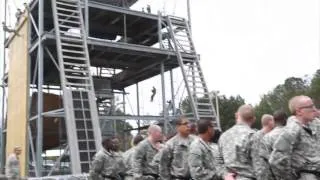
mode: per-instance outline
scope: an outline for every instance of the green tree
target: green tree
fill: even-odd
[[[235,114],[237,110],[241,105],[245,104],[245,99],[240,96],[241,95],[227,97],[224,95],[220,96],[219,97],[219,105],[220,117],[221,127],[224,131],[228,129],[234,125],[235,123]]]
[[[221,126],[222,130],[225,130],[231,127],[235,122],[235,112],[237,111],[238,107],[244,104],[245,104],[245,100],[239,95],[237,96],[233,96],[227,97],[224,95],[220,95],[219,97],[218,95],[219,109],[220,118]],[[188,97],[186,97],[180,104],[180,107],[185,115],[192,112]],[[198,101],[201,102],[206,101],[202,98],[199,98]],[[215,98],[214,99],[213,97],[212,102],[215,102]]]
[[[130,129],[134,128],[127,122],[128,121],[117,119],[113,120],[108,120],[103,122],[101,121],[100,127],[101,125],[101,130],[102,136],[106,137],[110,137],[115,136],[119,138],[121,145],[120,147],[123,151],[127,149],[131,146],[131,143],[132,137]],[[113,114],[113,115],[117,116],[118,115],[125,115],[120,109],[116,109]]]
[[[310,90],[308,94],[311,98],[313,98],[315,104],[319,109],[320,105],[320,69],[318,69],[315,74],[314,74],[312,79],[311,82],[310,86]]]
[[[286,79],[284,83],[277,86],[270,92],[262,96],[260,103],[255,107],[256,114],[257,118],[257,122],[255,126],[255,127],[260,128],[260,120],[263,114],[272,114],[274,111],[279,110],[283,110],[289,114],[288,103],[289,100],[293,97],[297,95],[308,94],[310,87],[306,80],[301,78],[293,77],[291,77]]]

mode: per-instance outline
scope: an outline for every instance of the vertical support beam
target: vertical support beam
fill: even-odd
[[[43,67],[44,69],[43,62],[43,45],[41,41],[44,30],[44,0],[40,0],[38,1],[39,5],[38,14],[39,35],[38,58],[38,94],[37,111],[38,115],[37,122],[37,131],[36,160],[38,175],[42,176],[42,158],[43,138],[43,118],[42,114],[43,110],[43,91],[42,87],[43,83]]]
[[[215,99],[216,107],[216,111],[217,115],[216,113],[216,119],[217,125],[219,129],[220,131],[221,129],[220,119],[219,106],[219,97],[218,99],[219,95],[218,97],[219,91],[215,91]]]
[[[191,13],[190,6],[191,8],[190,4],[190,0],[187,0],[187,8],[188,22],[190,28],[190,32],[192,35],[191,26]]]
[[[85,20],[85,24],[86,36],[88,39],[89,35],[89,11],[88,0],[85,0],[85,18],[84,16]]]
[[[30,118],[31,105],[32,99],[32,95],[30,96],[28,96],[28,105],[27,118],[28,116],[27,123],[27,129],[28,127],[27,134],[28,138],[29,136],[29,141],[26,143],[28,144],[26,148],[27,159],[25,164],[27,177],[28,175],[29,177],[29,167],[28,162],[30,162],[30,153],[31,151],[31,156],[32,162],[35,162],[35,160],[34,145],[32,137],[32,133],[29,122]],[[30,85],[31,83],[34,79],[31,78],[33,74],[32,72],[31,65],[31,60],[30,51],[28,51],[28,71],[27,69],[28,77],[28,94],[33,94],[31,93],[30,92]],[[31,46],[31,42],[32,26],[31,16],[32,16],[29,12],[27,13],[28,17],[28,41],[28,50]],[[37,62],[34,68],[36,71],[37,66]],[[25,7],[25,8],[29,8],[27,4]],[[36,175],[37,176],[38,176],[37,171],[35,171]]]
[[[175,102],[174,88],[173,77],[173,72],[171,68],[170,72],[170,76],[171,88],[171,102],[173,109],[173,116],[175,116],[176,115]]]
[[[32,136],[32,132],[29,124],[31,119],[30,114],[28,114],[28,118],[29,116],[28,123],[28,130],[29,142],[28,142],[31,149],[28,148],[28,155],[30,154],[30,150],[31,150],[31,154],[32,160],[34,163],[36,159],[35,154],[34,144]],[[31,65],[30,68],[30,76],[29,87],[31,83],[33,85],[34,85],[36,81],[37,70],[38,68],[38,58],[35,59],[36,62],[34,67],[34,71],[32,74],[31,69]],[[31,111],[32,97],[31,95],[29,98],[28,105],[29,109],[28,113]],[[38,178],[39,174],[37,170],[37,164],[35,162],[35,174]],[[31,37],[31,30],[29,30],[29,37]],[[30,55],[30,50],[29,53],[29,59],[31,58]],[[31,38],[29,38],[30,42],[31,44]],[[31,28],[31,26],[27,27],[30,28]],[[32,92],[30,93],[33,93],[33,91],[31,90]],[[31,78],[31,76],[32,76],[34,77]],[[29,62],[31,62],[30,59]],[[32,82],[31,80],[32,79]],[[28,165],[27,166],[28,168]]]
[[[195,68],[197,68],[195,64],[195,62],[192,62],[191,72],[192,74],[192,85],[193,89],[192,90],[193,94],[192,94],[196,108],[197,110],[198,106],[196,105],[198,101],[198,98],[196,92],[196,80],[195,76],[196,76],[195,72]],[[201,120],[200,119],[196,119],[196,115],[194,113],[194,116],[197,122],[197,120]]]
[[[29,122],[28,123],[28,132],[27,130],[29,141],[29,146],[28,150],[30,147],[30,150],[27,151],[30,151],[31,150],[31,154],[32,160],[31,158],[32,162],[35,162],[35,153],[33,140],[32,135],[32,133]],[[36,176],[39,177],[39,174],[37,170],[36,170],[35,173]],[[37,165],[35,165],[35,170],[36,168],[37,169]],[[30,163],[30,159],[29,157],[29,161]]]
[[[117,121],[117,120],[114,119],[113,122],[113,126],[114,130],[113,133],[114,131],[114,136],[117,136],[117,123],[116,125]]]
[[[136,87],[137,99],[137,114],[138,118],[140,115],[140,106],[139,91],[139,85],[140,84],[136,83]],[[138,131],[140,134],[140,128],[141,124],[139,123],[141,123],[139,118],[138,120]]]
[[[125,145],[124,143],[126,151],[128,148],[127,143],[128,139],[127,132],[128,134],[127,130],[126,132],[127,128],[126,120],[124,120],[124,131],[125,129],[124,133]],[[124,115],[126,114],[126,110],[125,105],[126,107],[125,94],[125,89],[122,90],[123,92],[122,96],[123,94],[123,101],[122,103],[123,107],[123,111]]]
[[[163,111],[164,125],[164,129],[163,131],[166,136],[167,134],[167,128],[168,130],[167,125],[168,121],[167,112],[166,104],[165,87],[165,81],[164,72],[165,70],[164,65],[164,61],[162,61],[160,65],[161,73],[161,79],[162,95],[162,99]]]
[[[127,131],[126,132],[127,128],[126,120],[123,120],[124,126],[123,125],[124,129],[123,127],[124,139],[124,147],[126,151],[128,148],[128,142],[127,144],[128,140]]]
[[[162,12],[158,11],[158,37],[159,45],[160,49],[163,49],[162,39],[162,35],[161,31],[162,27],[161,18],[161,13]]]
[[[6,58],[5,51],[4,42],[6,38],[6,31],[3,31],[3,42],[0,42],[4,44],[2,44],[3,50],[3,56],[2,77],[2,107],[1,111],[2,119],[1,123],[2,123],[0,135],[1,137],[1,145],[0,166],[0,173],[4,173],[5,159],[5,140],[4,131],[6,127],[4,126],[5,124],[5,116],[6,118],[5,111],[5,101],[6,103],[5,96],[5,92],[6,88],[4,80],[6,63]],[[4,21],[6,25],[7,9],[7,4],[8,0],[5,0],[4,3]]]
[[[123,19],[124,23],[124,27],[123,25],[124,31],[124,42],[127,43],[127,25],[126,14],[123,14],[124,21]]]
[[[118,106],[119,105],[115,103],[114,96],[113,99],[111,101],[111,110],[112,114],[115,114],[116,112],[116,110]],[[117,128],[117,120],[115,119],[113,119],[113,127],[114,131],[112,132],[114,132],[114,136],[117,136],[118,133]]]
[[[126,114],[126,107],[125,94],[125,89],[123,89],[123,113]]]

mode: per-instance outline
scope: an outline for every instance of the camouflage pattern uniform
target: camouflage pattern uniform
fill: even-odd
[[[164,148],[161,148],[154,157],[151,164],[156,168],[154,168],[156,175],[157,173],[160,177],[159,170],[160,172],[160,158],[162,157],[163,151]]]
[[[320,145],[320,120],[319,118],[315,118],[311,123],[310,126],[312,129],[316,134],[316,136],[318,141],[319,147]]]
[[[287,120],[287,124],[286,122],[287,125],[291,123],[295,123],[295,121],[296,117],[294,116],[290,116]]]
[[[16,154],[13,153],[9,155],[6,161],[6,168],[5,173],[7,178],[12,179],[19,179],[20,175],[20,163],[18,157],[17,158]]]
[[[253,136],[256,132],[246,124],[242,123],[238,123],[221,135],[219,142],[219,146],[221,155],[223,159],[224,166],[229,173],[237,173],[236,180],[250,180],[255,179],[255,174],[252,165],[252,153]]]
[[[123,154],[124,163],[126,167],[126,173],[125,180],[129,180],[133,179],[132,165],[133,161],[133,155],[136,147],[132,147],[125,152]]]
[[[90,171],[90,177],[94,180],[107,180],[120,179],[119,175],[124,173],[125,169],[125,166],[123,162],[123,159],[120,153],[116,152],[108,151],[104,149],[103,149],[98,152],[95,155],[93,159],[92,164]]]
[[[262,158],[262,166],[265,168],[261,172],[260,176],[257,177],[258,180],[277,180],[274,178],[276,178],[274,174],[272,173],[271,168],[268,161],[271,153],[273,150],[273,145],[277,139],[283,131],[284,130],[284,126],[277,126],[271,131],[263,137],[259,151],[259,157]]]
[[[259,130],[253,135],[252,142],[252,150],[251,154],[252,158],[252,163],[256,178],[259,180],[262,176],[263,172],[265,169],[263,160],[259,155],[259,151],[261,148],[261,142],[265,134],[263,131],[264,130]]]
[[[193,180],[216,180],[220,179],[222,173],[224,172],[218,172],[217,168],[216,167],[218,163],[216,162],[212,152],[213,150],[210,145],[210,144],[205,142],[200,138],[198,138],[191,143],[189,152],[188,163],[190,169],[190,173]]]
[[[220,155],[219,151],[219,147],[218,144],[214,143],[210,143],[210,146],[212,150],[212,154],[214,158],[215,156],[215,158],[219,156]]]
[[[270,156],[269,161],[272,171],[276,177],[280,177],[285,180],[293,180],[297,179],[302,180],[315,180],[320,179],[320,156],[319,151],[317,148],[317,141],[315,132],[311,130],[311,128],[305,125],[302,125],[296,118],[292,118],[291,122],[286,125],[286,127],[276,141],[273,147],[274,148]],[[317,178],[316,175],[317,173],[319,173]]]
[[[159,173],[161,180],[169,180],[177,178],[190,178],[190,174],[188,166],[188,155],[189,147],[194,138],[193,139],[190,135],[188,138],[183,138],[178,134],[172,138],[167,142],[165,147],[163,148],[162,153],[160,159]]]
[[[223,179],[222,176],[224,176],[225,168],[223,163],[223,159],[220,153],[218,144],[214,143],[210,143],[211,151],[212,149],[212,154],[216,162],[217,162],[216,167],[217,171],[219,172],[221,176],[218,180],[222,180]]]
[[[132,164],[133,170],[132,168],[133,176],[134,180],[153,180],[157,179],[158,173],[158,167],[154,164],[153,160],[154,156],[158,153],[158,149],[157,149],[150,143],[148,139],[146,139],[142,141],[136,146],[136,149],[133,155],[133,160]]]
[[[154,169],[157,175],[159,175],[160,159],[162,155],[163,151],[163,149],[165,146],[166,145],[159,143],[161,144],[158,144],[159,147],[157,148],[158,150],[157,154],[153,157],[152,163],[151,163],[153,167],[155,167]]]

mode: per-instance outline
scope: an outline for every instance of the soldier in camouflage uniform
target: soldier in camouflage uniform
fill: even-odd
[[[7,157],[5,170],[5,174],[8,179],[20,179],[20,166],[19,155],[21,154],[22,150],[23,149],[19,146],[16,146],[13,151],[15,151]]]
[[[317,144],[318,152],[320,152],[320,110],[318,109],[316,114],[316,118],[312,121],[311,126],[312,130],[316,133],[317,140]]]
[[[218,143],[220,137],[222,133],[220,130],[215,129],[215,132],[213,138],[210,143],[211,151],[212,149],[212,154],[215,160],[216,163],[217,161],[216,168],[220,174],[223,174],[223,170],[224,171],[225,171],[223,163],[223,160],[220,154]],[[223,178],[221,177],[219,178],[217,179],[219,180],[223,180]],[[220,173],[221,171],[222,173]]]
[[[176,122],[176,126],[177,134],[172,138],[166,142],[165,146],[161,152],[160,160],[159,173],[161,180],[183,179],[190,180],[190,174],[188,166],[188,160],[187,162],[189,147],[193,139],[190,135],[190,124],[189,120],[185,117],[180,117]]]
[[[145,138],[139,134],[135,136],[133,140],[133,147],[132,147],[124,153],[123,154],[124,163],[126,167],[126,173],[125,180],[129,180],[133,179],[132,176],[133,176],[132,169],[132,165],[133,155],[137,145]]]
[[[276,111],[273,115],[276,127],[270,132],[263,137],[259,151],[259,153],[258,157],[261,158],[262,165],[263,169],[261,169],[260,174],[257,175],[257,179],[260,180],[276,180],[276,178],[272,171],[268,161],[269,161],[269,157],[273,149],[273,145],[281,133],[282,133],[288,117],[287,117],[286,113],[280,110]]]
[[[220,137],[222,133],[220,130],[215,130],[215,132],[213,138],[211,140],[210,145],[212,149],[213,157],[219,157],[220,155],[218,143]]]
[[[159,142],[162,141],[162,133],[161,129],[162,128],[157,125],[151,125],[148,129],[148,137],[137,145],[135,151],[133,155],[133,161],[132,165],[133,169],[132,168],[133,176],[134,180],[156,180],[158,177],[158,167],[153,163],[153,159],[154,157],[158,152],[160,148]]]
[[[188,163],[190,171],[191,176],[193,180],[219,180],[223,175],[226,180],[232,180],[234,175],[233,173],[228,173],[223,169],[218,169],[218,162],[216,161],[216,157],[214,157],[212,152],[214,151],[210,145],[212,138],[214,135],[214,126],[211,120],[198,120],[198,128],[199,138],[197,138],[191,143],[189,152]]]
[[[160,143],[156,143],[158,144],[158,149],[159,149],[158,153],[154,156],[152,163],[152,165],[155,165],[153,166],[158,167],[154,169],[157,170],[157,174],[159,175],[159,179],[161,179],[160,176],[160,171],[159,173],[160,169],[159,171],[160,167],[160,161],[164,150],[165,144],[163,144],[159,142]],[[176,135],[176,133],[172,133],[174,134],[171,134],[167,136],[163,137],[163,142],[167,142],[168,141]]]
[[[159,174],[159,179],[161,179],[160,176],[159,172],[160,164],[160,159],[163,153],[163,148],[164,150],[165,145],[159,142],[160,143],[157,143],[158,152],[157,153],[153,158],[152,163],[151,163],[155,168],[154,167],[154,171],[158,176]]]
[[[92,164],[90,171],[90,176],[92,180],[121,180],[125,170],[125,165],[124,165],[122,156],[117,152],[119,149],[119,140],[116,138],[107,138],[103,140],[102,144],[103,148],[98,152],[95,155],[93,159]]]
[[[224,165],[228,172],[235,173],[236,175],[236,180],[251,180],[255,179],[255,175],[252,164],[252,146],[253,136],[255,132],[251,127],[255,121],[255,115],[253,107],[250,105],[243,105],[239,107],[239,108],[236,114],[236,124],[231,128],[222,134],[219,140],[219,145],[220,151]]]
[[[255,173],[256,178],[259,179],[261,178],[262,174],[265,169],[263,159],[259,157],[259,151],[261,148],[261,142],[262,138],[274,128],[274,120],[272,115],[268,114],[264,114],[261,119],[261,121],[262,129],[256,132],[253,137],[252,152],[251,151],[252,157],[252,163]]]
[[[311,126],[312,130],[316,132],[316,134],[318,142],[319,147],[320,149],[320,110],[318,109],[316,114],[316,118],[311,122]]]
[[[294,96],[289,102],[289,108],[293,115],[291,122],[287,124],[284,130],[280,135],[276,141],[273,147],[274,148],[269,158],[269,162],[273,173],[278,177],[285,180],[316,180],[320,179],[320,154],[317,148],[317,141],[315,132],[310,128],[310,124],[315,117],[317,111],[311,99],[307,96]]]

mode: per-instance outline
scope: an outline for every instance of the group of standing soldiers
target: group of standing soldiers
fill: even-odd
[[[223,133],[219,139],[218,144],[211,141],[218,138],[212,120],[200,119],[197,123],[197,135],[191,134],[190,121],[185,117],[179,118],[176,122],[177,134],[164,143],[161,128],[157,125],[150,125],[148,129],[148,136],[144,138],[138,134],[134,139],[134,147],[123,153],[119,153],[119,141],[115,138],[109,138],[102,141],[103,149],[95,155],[90,172],[92,179],[102,179],[111,180],[115,179],[138,180],[224,180],[320,180],[320,127],[319,112],[315,107],[311,98],[302,95],[293,97],[289,102],[289,108],[292,115],[288,118],[284,111],[278,110],[272,115],[264,115],[261,120],[262,129],[258,131],[251,128],[256,119],[254,109],[251,105],[241,105],[235,114],[236,121],[234,126]]]

